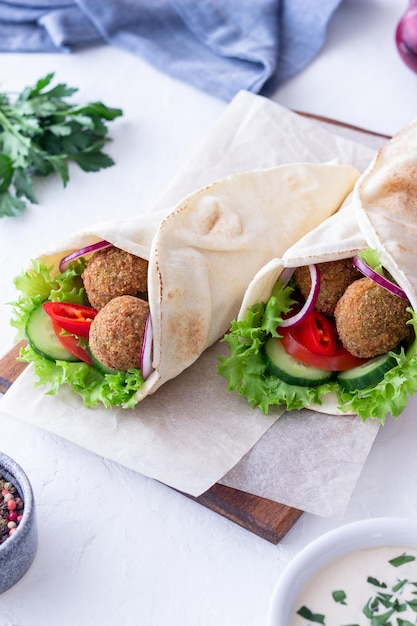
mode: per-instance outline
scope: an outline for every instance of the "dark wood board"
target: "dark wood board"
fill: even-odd
[[[337,126],[343,128],[347,130],[356,132],[363,135],[370,137],[370,136],[382,139],[383,140],[387,140],[391,139],[391,135],[381,133],[374,131],[364,129],[355,125],[344,122],[326,117],[297,110],[293,111],[301,116],[306,117],[319,122],[333,126]]]
[[[264,539],[274,544],[278,543],[292,527],[301,516],[303,511],[235,489],[217,483],[207,491],[198,497],[186,496]],[[0,361],[0,392],[5,393],[25,368],[27,364],[16,360],[23,341],[13,347]],[[388,141],[389,136],[373,132],[339,121],[302,112],[295,111],[299,114],[321,122],[356,132],[365,136],[372,136]]]

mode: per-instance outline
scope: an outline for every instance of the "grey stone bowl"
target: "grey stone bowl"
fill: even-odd
[[[30,567],[36,554],[38,537],[34,497],[31,485],[28,478],[22,468],[11,458],[0,451],[0,475],[15,486],[24,503],[23,516],[15,532],[0,545],[0,593],[4,592],[20,580]]]

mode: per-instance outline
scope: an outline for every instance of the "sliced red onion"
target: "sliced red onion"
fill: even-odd
[[[352,261],[357,270],[372,280],[381,287],[387,290],[393,294],[405,300],[408,300],[407,296],[403,290],[398,286],[377,272],[373,269],[359,257],[355,256]]]
[[[152,371],[152,341],[153,337],[151,317],[149,313],[145,323],[144,335],[141,352],[140,359],[140,366],[142,375],[145,381]]]
[[[400,20],[395,31],[395,41],[398,52],[401,58],[404,62],[412,71],[417,72],[417,5],[416,0],[409,0],[409,5]]]
[[[293,326],[301,322],[304,317],[314,308],[320,291],[320,273],[315,264],[310,264],[308,267],[310,272],[311,282],[311,287],[307,298],[302,308],[294,315],[285,319],[280,325],[280,327],[288,327]]]
[[[59,267],[60,272],[65,271],[70,263],[76,259],[89,253],[111,246],[112,244],[106,241],[100,241],[98,242],[81,248],[63,257],[60,262]]]
[[[295,268],[284,268],[279,278],[283,282],[284,286],[286,286],[291,278],[294,272]]]

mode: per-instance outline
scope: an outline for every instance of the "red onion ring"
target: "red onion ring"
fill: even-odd
[[[308,267],[310,272],[311,282],[311,287],[307,298],[302,308],[294,315],[285,319],[280,325],[280,327],[288,327],[293,326],[301,322],[306,315],[314,308],[320,291],[320,273],[315,264],[310,264]]]
[[[355,256],[352,261],[355,268],[367,277],[373,280],[377,284],[381,287],[387,290],[393,294],[405,300],[408,300],[408,298],[404,291],[398,286],[383,276],[378,273],[374,270],[358,256]]]
[[[147,379],[152,371],[152,340],[153,336],[151,318],[149,313],[145,323],[144,335],[141,349],[140,362],[140,366],[142,375],[145,381]]]
[[[291,278],[294,272],[295,268],[284,268],[279,278],[283,283],[285,287],[286,286]]]
[[[81,248],[67,255],[62,258],[59,264],[59,268],[60,272],[64,272],[67,268],[70,262],[87,254],[107,247],[111,246],[112,244],[106,241],[100,241],[98,242]]]

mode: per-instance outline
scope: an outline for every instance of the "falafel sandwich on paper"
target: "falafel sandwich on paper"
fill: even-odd
[[[38,380],[54,394],[65,383],[83,397],[86,407],[98,404],[129,408],[190,366],[203,352],[226,332],[232,319],[237,315],[244,292],[256,272],[277,253],[282,254],[301,237],[337,211],[352,189],[359,175],[355,168],[334,163],[322,164],[295,163],[252,172],[232,175],[190,195],[169,212],[150,213],[128,221],[101,224],[75,234],[39,258],[15,283],[22,294],[15,306],[12,323],[29,342],[20,354],[22,359],[33,363]]]
[[[231,353],[222,360],[217,371],[229,381],[228,388],[246,396],[250,404],[267,412],[272,405],[284,406],[289,410],[305,407],[332,414],[359,414],[363,420],[374,417],[384,423],[388,414],[397,417],[417,390],[417,191],[415,172],[417,165],[417,121],[400,132],[383,147],[356,184],[350,202],[288,249],[283,255],[272,260],[259,271],[248,287],[237,318],[225,338]]]

